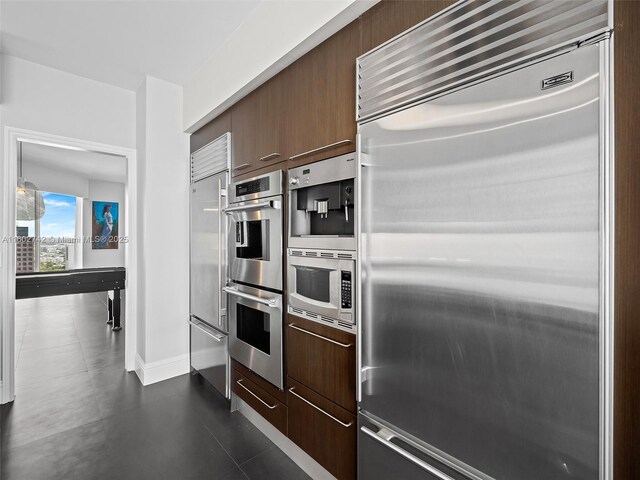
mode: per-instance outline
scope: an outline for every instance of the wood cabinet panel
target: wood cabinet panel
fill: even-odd
[[[257,116],[258,108],[257,95],[255,91],[242,99],[232,107],[231,113],[232,127],[232,163],[231,172],[232,176],[236,176],[258,168],[256,145],[256,138],[258,126],[258,120]]]
[[[361,17],[361,53],[365,53],[439,12],[443,9],[455,3],[455,0],[383,0],[365,12]]]
[[[339,480],[356,479],[356,452],[357,422],[355,416],[337,405],[292,379],[289,379],[288,402],[289,423],[288,428],[288,436],[292,440]]]
[[[289,163],[289,167],[300,165],[355,151],[356,124],[355,119],[355,62],[360,49],[360,35],[359,20],[350,24],[301,58],[291,66],[287,83],[289,87],[288,91],[286,141],[288,150],[293,158]],[[301,155],[320,148],[317,153]]]
[[[253,382],[242,372],[232,368],[232,388],[233,392],[285,435],[287,435],[287,406]]]
[[[216,139],[225,133],[230,132],[232,127],[231,118],[231,111],[228,110],[223,113],[192,134],[190,137],[190,152],[192,153]]]
[[[640,479],[640,456],[637,449],[640,444],[640,390],[637,385],[640,374],[640,287],[640,254],[638,246],[640,235],[640,191],[638,187],[640,183],[640,139],[636,129],[640,122],[640,91],[637,84],[640,74],[640,1],[614,1],[615,95],[615,192],[616,227],[615,240],[615,316],[614,443],[614,479]]]
[[[288,314],[286,332],[286,347],[287,373],[289,377],[293,378],[327,398],[353,413],[357,412],[355,395],[356,381],[356,360],[355,351],[356,339],[354,335]]]
[[[258,112],[258,125],[256,139],[257,145],[256,150],[258,158],[258,168],[263,168],[269,165],[285,161],[289,156],[284,137],[287,123],[286,106],[286,93],[289,71],[285,70],[274,77],[258,89],[257,94]]]
[[[267,393],[275,398],[279,401],[285,404],[287,403],[287,396],[285,391],[281,391],[275,386],[258,375],[242,364],[232,359],[231,364],[232,368],[237,371],[253,383],[258,386]]]

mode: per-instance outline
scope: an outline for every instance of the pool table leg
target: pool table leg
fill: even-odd
[[[112,308],[113,314],[113,325],[112,330],[117,331],[122,330],[121,321],[121,302],[120,289],[114,289],[113,294]]]

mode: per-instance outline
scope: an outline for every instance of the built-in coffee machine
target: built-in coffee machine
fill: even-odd
[[[358,230],[356,213],[357,164],[355,154],[349,154],[289,170],[289,205],[288,266],[288,313],[352,332],[355,331],[355,280],[357,239],[355,234]]]
[[[355,154],[349,154],[289,170],[289,210],[290,214],[288,247],[313,248],[324,248],[334,250],[356,250],[356,219],[354,213],[356,194],[355,180],[357,169]]]

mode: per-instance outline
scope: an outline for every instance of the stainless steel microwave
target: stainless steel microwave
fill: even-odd
[[[288,312],[295,315],[320,322],[331,324],[335,327],[350,331],[355,328],[355,283],[356,253],[351,251],[337,251],[306,249],[288,249]]]

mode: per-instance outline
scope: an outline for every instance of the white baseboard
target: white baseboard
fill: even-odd
[[[337,480],[332,475],[311,457],[281,432],[272,425],[240,398],[236,396],[233,400],[237,401],[238,411],[242,414],[275,444],[304,471],[314,480]]]
[[[188,373],[190,370],[190,361],[189,354],[182,355],[151,363],[145,363],[136,353],[135,362],[135,371],[141,382],[145,386]]]

